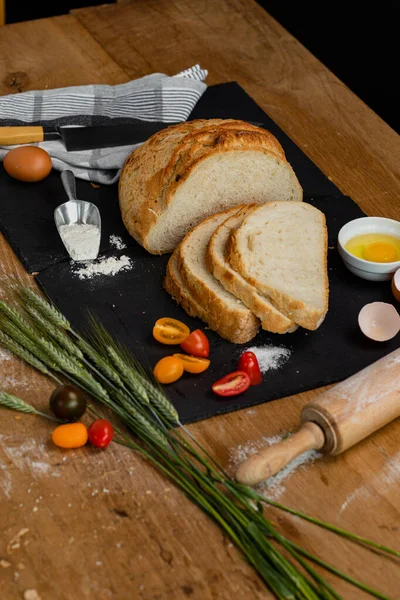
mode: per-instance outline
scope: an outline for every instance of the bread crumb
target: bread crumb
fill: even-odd
[[[0,559],[0,567],[5,568],[9,568],[11,565],[12,564],[8,561],[4,559]]]
[[[25,589],[23,596],[24,600],[41,600],[41,598],[36,589],[27,589],[26,591]]]
[[[29,528],[23,528],[16,534],[14,536],[10,541],[7,546],[6,550],[8,555],[12,554],[13,551],[19,549],[21,545],[21,538],[29,532]]]

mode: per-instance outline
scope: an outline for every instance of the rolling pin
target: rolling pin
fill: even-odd
[[[301,413],[301,427],[297,432],[281,442],[261,449],[241,464],[236,473],[236,480],[244,484],[255,485],[277,473],[296,457],[309,450],[317,450],[328,455],[336,455],[343,452],[393,420],[400,416],[400,348],[324,392],[313,401],[304,406]]]

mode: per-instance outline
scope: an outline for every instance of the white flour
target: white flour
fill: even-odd
[[[297,470],[314,461],[322,455],[315,451],[308,451],[293,460],[283,469],[275,475],[266,480],[259,486],[257,491],[268,498],[275,499],[279,498],[286,489],[282,484],[287,479]],[[272,437],[264,437],[256,442],[250,442],[244,445],[239,445],[237,448],[230,451],[230,464],[235,470],[241,463],[260,449],[265,446],[269,446],[280,442],[284,436],[274,436]]]
[[[121,249],[125,249],[127,246],[122,239],[122,238],[114,234],[111,234],[109,240],[110,245],[114,248],[119,250]]]
[[[262,373],[263,373],[280,368],[289,359],[291,352],[288,348],[282,347],[278,347],[266,345],[266,346],[246,348],[246,351],[252,351],[256,356]]]
[[[11,360],[12,355],[7,351],[0,347],[0,363],[6,361]]]
[[[131,260],[128,256],[124,255],[118,258],[112,256],[110,257],[103,257],[98,260],[90,263],[74,271],[78,275],[80,279],[91,279],[94,277],[102,275],[109,276],[113,276],[119,272],[125,270],[129,270],[133,267]]]
[[[60,226],[59,232],[64,244],[73,260],[91,260],[96,258],[98,253],[100,241],[100,229],[94,225],[86,224],[80,224],[76,223],[74,224]]]

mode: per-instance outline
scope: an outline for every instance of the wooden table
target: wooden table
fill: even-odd
[[[209,70],[208,84],[236,80],[346,195],[350,195],[367,213],[400,219],[399,136],[252,0],[140,0],[73,11],[72,15],[6,26],[0,29],[0,93],[5,94],[35,89],[94,83],[116,84],[157,71],[172,74],[197,62]],[[2,411],[0,429],[0,560],[1,597],[5,600],[23,599],[26,590],[36,590],[41,600],[123,600],[132,599],[159,600],[264,599],[272,597],[222,532],[150,466],[127,449],[114,445],[104,452],[94,453],[89,448],[63,453],[48,443],[51,426],[33,417]],[[388,545],[398,547],[400,519],[400,455],[399,450],[400,422],[395,422],[338,458],[324,458],[293,474],[282,485],[281,502]],[[316,393],[310,392],[198,423],[190,428],[224,466],[229,463],[230,452],[240,445],[295,428],[301,406]],[[296,541],[393,598],[400,598],[400,561],[385,559],[283,513],[269,512],[278,527]],[[1,355],[2,388],[15,392],[38,406],[46,406],[51,383],[14,359]],[[9,273],[25,281],[28,277],[5,241],[0,239],[1,281]],[[369,597],[333,577],[329,578],[346,600],[360,600]]]

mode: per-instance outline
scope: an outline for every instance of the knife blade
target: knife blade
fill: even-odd
[[[150,136],[167,127],[178,124],[174,123],[139,121],[134,123],[105,125],[84,127],[76,126],[60,126],[56,127],[36,126],[22,126],[0,127],[0,145],[12,145],[55,140],[59,140],[63,142],[67,151],[76,151],[136,144],[146,141]],[[263,123],[248,121],[250,123],[260,127]]]

